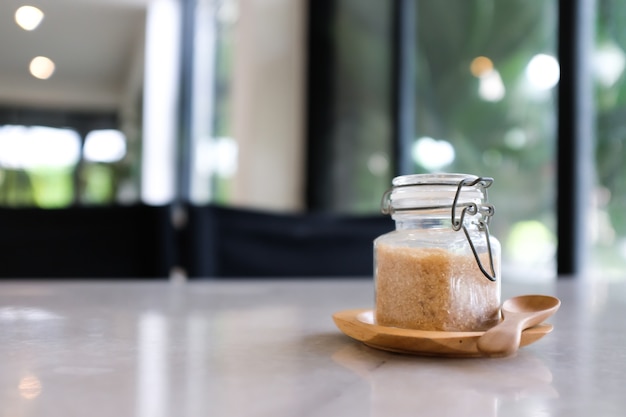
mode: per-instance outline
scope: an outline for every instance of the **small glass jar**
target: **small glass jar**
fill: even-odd
[[[393,178],[392,187],[383,197],[382,210],[394,219],[397,229],[374,240],[376,302],[375,317],[379,325],[413,329],[441,331],[478,331],[493,327],[500,319],[500,266],[501,248],[498,240],[489,234],[488,223],[495,210],[487,201],[487,189],[492,183],[493,179],[461,174],[417,174]]]

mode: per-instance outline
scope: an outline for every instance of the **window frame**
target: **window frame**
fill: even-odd
[[[560,65],[560,79],[558,87],[557,134],[557,190],[556,203],[557,225],[557,277],[572,277],[585,271],[589,261],[589,244],[587,222],[590,210],[589,203],[593,185],[593,144],[595,135],[593,121],[593,91],[590,62],[595,16],[595,3],[591,0],[558,0],[558,57]]]

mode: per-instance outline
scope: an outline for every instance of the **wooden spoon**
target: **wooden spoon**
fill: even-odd
[[[490,329],[481,336],[477,343],[478,350],[486,356],[497,357],[509,356],[515,353],[519,347],[522,331],[526,329],[541,323],[557,311],[560,305],[560,300],[554,297],[543,295],[525,295],[512,298],[504,302],[501,309],[504,320],[497,325]]]

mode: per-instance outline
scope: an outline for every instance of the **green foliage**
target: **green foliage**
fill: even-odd
[[[621,236],[626,235],[626,214],[624,210],[626,203],[626,172],[623,167],[626,159],[626,125],[624,121],[624,114],[626,110],[626,80],[623,73],[615,84],[606,86],[596,82],[595,94],[596,112],[596,172],[598,184],[606,188],[610,194],[606,207],[599,207],[608,211],[611,224],[617,234]],[[609,42],[623,50],[626,51],[626,29],[623,23],[626,18],[626,5],[623,1],[607,0],[599,0],[597,4],[598,8],[597,23],[597,46],[601,47]]]
[[[20,187],[23,193],[30,193],[32,196],[32,203],[37,206],[43,208],[55,208],[64,207],[72,204],[74,196],[74,189],[72,179],[72,173],[73,171],[71,167],[53,168],[45,168],[41,168],[31,169],[25,172],[30,180],[30,187],[26,186]]]
[[[115,200],[115,192],[116,192],[114,172],[113,166],[109,164],[95,163],[91,163],[83,165],[82,174],[82,178],[83,188],[81,198],[81,202],[89,204],[109,204]]]
[[[531,97],[523,87],[524,71],[531,58],[540,52],[555,55],[556,29],[556,1],[494,0],[418,1],[417,92],[417,136],[426,136],[449,141],[455,148],[455,162],[444,170],[490,176],[497,179],[490,196],[497,208],[498,215],[494,217],[495,233],[505,237],[516,222],[532,219],[537,219],[553,227],[554,189],[552,184],[556,133],[555,128],[556,115],[554,98],[550,94],[540,99]],[[469,70],[472,60],[479,56],[486,56],[492,61],[506,89],[504,97],[496,102],[489,102],[479,96],[479,80]],[[504,138],[513,131],[522,132],[526,139],[524,146],[515,149],[507,144]],[[423,168],[416,164],[415,172],[423,172]]]

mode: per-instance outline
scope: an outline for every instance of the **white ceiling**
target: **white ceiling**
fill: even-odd
[[[146,5],[150,0],[0,0],[0,106],[11,106],[64,109],[93,110],[112,110],[120,107],[140,91],[143,73],[143,51]],[[26,4],[39,7],[46,14],[38,29],[31,32],[25,31],[17,26],[14,21],[15,9]],[[57,70],[49,80],[40,80],[31,76],[28,71],[30,60],[39,55],[47,56],[55,62]]]

